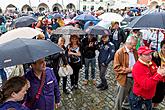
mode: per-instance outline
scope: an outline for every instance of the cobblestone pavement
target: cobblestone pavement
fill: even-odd
[[[109,86],[108,90],[103,91],[99,91],[92,83],[92,81],[86,86],[85,87],[82,83],[84,76],[84,69],[81,69],[80,71],[79,88],[79,89],[72,92],[68,95],[63,94],[62,92],[62,88],[60,86],[61,90],[61,102],[62,102],[60,110],[112,110],[114,105],[115,94],[115,90],[116,84],[114,73],[112,68],[112,64],[110,64],[108,69],[107,74],[106,76],[108,80],[108,84]],[[96,68],[96,77],[97,83],[98,85],[100,81],[99,74],[98,65]],[[165,110],[165,102],[164,102],[160,104],[159,107],[160,110]],[[70,78],[68,78],[68,87],[70,87]]]

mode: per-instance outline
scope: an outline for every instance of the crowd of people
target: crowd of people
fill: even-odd
[[[1,73],[2,85],[0,93],[0,110],[53,110],[60,107],[61,94],[59,88],[61,79],[62,77],[63,94],[70,94],[70,90],[75,92],[79,87],[79,73],[80,69],[84,66],[85,68],[83,73],[84,79],[82,84],[84,86],[88,85],[90,78],[89,68],[91,65],[91,77],[93,84],[98,90],[103,91],[107,90],[109,85],[108,85],[106,77],[108,67],[110,62],[113,62],[113,68],[116,78],[117,83],[116,92],[115,104],[113,109],[116,110],[130,109],[133,110],[142,110],[142,108],[146,108],[147,110],[151,110],[163,101],[165,93],[165,44],[164,35],[162,30],[141,30],[137,29],[127,32],[119,27],[119,22],[114,22],[109,29],[111,31],[110,35],[105,34],[100,36],[92,34],[83,35],[75,34],[71,35],[68,39],[63,35],[58,35],[52,32],[56,29],[65,25],[64,21],[61,17],[57,18],[52,18],[50,24],[45,17],[39,19],[37,23],[28,26],[42,31],[42,34],[35,37],[35,39],[44,40],[49,40],[55,43],[64,50],[63,52],[48,56],[48,57],[39,59],[37,61],[22,65],[17,65],[11,68],[11,67],[0,69]],[[62,65],[70,65],[73,70],[73,74],[69,76],[60,77],[58,73],[60,66],[61,59],[63,63]],[[68,24],[78,28],[83,29],[84,23],[80,21]],[[96,64],[98,64],[99,70],[99,74],[100,82],[101,83],[97,84],[96,79]],[[157,32],[160,37],[157,42]],[[70,85],[67,84],[70,77]],[[70,40],[66,45],[66,40]]]

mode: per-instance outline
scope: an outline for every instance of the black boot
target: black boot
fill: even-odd
[[[99,88],[97,89],[104,87],[102,86],[104,85],[100,84],[95,88]]]
[[[68,95],[69,94],[71,93],[66,89],[64,89],[63,92],[64,93]]]

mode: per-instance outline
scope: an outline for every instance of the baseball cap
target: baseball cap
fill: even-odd
[[[155,51],[150,49],[146,46],[142,46],[137,50],[139,51],[137,51],[139,55],[142,54],[148,54],[152,52],[153,52]]]

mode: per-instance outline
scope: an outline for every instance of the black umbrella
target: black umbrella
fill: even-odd
[[[86,28],[86,32],[89,34],[98,35],[110,35],[110,30],[104,28],[100,26],[91,26],[87,29]]]
[[[65,27],[61,27],[57,28],[54,32],[53,30],[53,34],[57,34],[70,35],[76,34],[77,35],[85,35],[86,33],[82,30],[76,27],[70,26],[63,26]]]
[[[2,68],[15,65],[29,63],[33,62],[41,58],[43,58],[49,55],[50,55],[63,51],[62,49],[52,42],[50,41],[43,40],[29,39],[22,38],[18,38],[16,39],[11,41],[3,44],[0,44],[0,63],[0,68]]]
[[[11,26],[15,26],[16,28],[21,27],[26,27],[30,25],[35,22],[37,22],[37,19],[31,16],[24,16],[20,17],[14,20],[14,21]]]
[[[136,18],[131,22],[130,23],[128,26],[128,27],[133,28],[140,28],[138,29],[143,28],[160,28],[158,29],[162,28],[160,29],[165,29],[165,13],[163,12],[158,12],[156,13],[152,13],[141,16]]]

